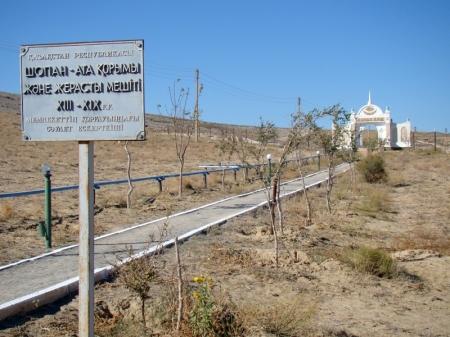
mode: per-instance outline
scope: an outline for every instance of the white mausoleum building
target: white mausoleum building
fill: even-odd
[[[388,107],[383,111],[379,106],[372,103],[370,92],[369,93],[368,102],[359,109],[357,113],[352,110],[348,126],[348,130],[354,134],[357,147],[363,147],[363,140],[362,133],[366,130],[376,130],[379,143],[384,144],[384,147],[391,148],[406,148],[411,146],[411,122],[408,120],[402,123],[394,123],[391,117],[391,113]],[[350,135],[346,138],[350,146]]]

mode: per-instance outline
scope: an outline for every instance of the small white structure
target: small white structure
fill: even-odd
[[[387,106],[384,111],[378,106],[372,103],[370,92],[369,93],[368,102],[359,109],[357,113],[352,110],[351,112],[350,121],[347,127],[349,133],[346,138],[347,143],[350,145],[351,140],[350,136],[350,132],[354,134],[357,147],[364,147],[363,142],[362,132],[373,126],[377,132],[378,142],[388,148],[407,148],[411,146],[411,123],[409,120],[405,122],[396,124],[392,121],[390,109]]]

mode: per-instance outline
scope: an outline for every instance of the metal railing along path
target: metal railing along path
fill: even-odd
[[[189,172],[183,173],[183,177],[199,175],[206,176],[212,173],[219,173],[233,171],[238,171],[243,168],[255,168],[268,165],[266,162],[262,164],[237,165],[227,165],[227,167],[222,169],[210,169],[206,170]],[[10,192],[6,192],[0,193],[0,199],[21,197],[44,194],[46,189],[34,189],[34,190]],[[155,181],[160,183],[167,179],[180,177],[178,173],[170,173],[170,174],[150,176],[140,177],[131,179],[131,182]],[[129,183],[127,179],[118,179],[116,180],[103,180],[94,182],[94,188],[98,189],[103,186],[125,184]],[[52,187],[50,192],[60,192],[74,190],[76,190],[80,187],[77,185],[65,185],[67,186]],[[316,158],[319,156],[311,156],[302,158],[300,160],[307,160]],[[285,163],[296,161],[297,160],[289,160]]]

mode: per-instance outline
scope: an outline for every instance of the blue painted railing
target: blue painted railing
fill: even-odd
[[[183,177],[199,175],[207,175],[214,172],[233,171],[238,171],[242,168],[254,168],[268,165],[264,162],[263,164],[241,165],[227,165],[228,167],[224,169],[215,169],[189,172],[183,173]],[[0,199],[20,197],[35,195],[44,194],[44,189],[36,189],[34,190],[0,193]],[[166,179],[179,177],[178,173],[165,174],[167,175],[149,176],[136,178],[132,178],[130,182],[155,181],[160,182],[160,183]],[[94,182],[94,188],[98,189],[102,186],[124,184],[128,183],[128,179],[119,179],[117,180],[103,180]],[[68,185],[66,186],[52,187],[50,192],[60,192],[72,190],[76,190],[80,187],[77,185]],[[302,160],[307,160],[317,158],[318,156],[303,157]],[[287,162],[297,161],[295,160],[289,160]]]

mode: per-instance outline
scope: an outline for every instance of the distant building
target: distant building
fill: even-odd
[[[348,130],[352,132],[354,135],[357,147],[365,147],[364,140],[364,133],[376,131],[378,144],[382,144],[385,148],[407,148],[411,146],[411,122],[408,120],[402,123],[394,123],[391,117],[391,113],[388,107],[383,111],[379,106],[372,103],[370,92],[369,93],[368,102],[359,109],[357,113],[352,110],[348,126]],[[347,135],[347,141],[350,146],[350,135]]]

